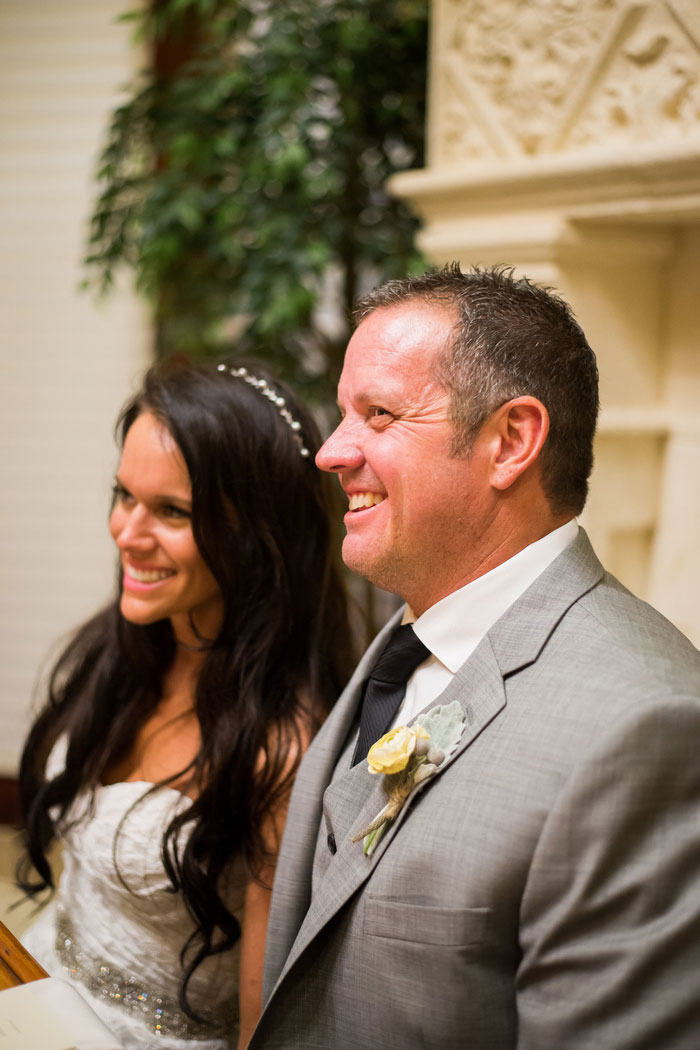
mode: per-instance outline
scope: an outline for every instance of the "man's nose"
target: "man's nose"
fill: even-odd
[[[343,419],[319,450],[315,460],[317,466],[324,471],[340,473],[359,468],[365,459],[360,446],[356,429],[352,427],[348,420]]]

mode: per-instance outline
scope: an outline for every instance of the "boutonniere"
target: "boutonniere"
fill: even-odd
[[[371,856],[389,823],[396,818],[414,789],[422,782],[434,775],[447,756],[455,750],[464,730],[464,715],[458,700],[446,705],[436,706],[417,718],[413,726],[399,726],[387,733],[371,747],[367,756],[368,770],[372,775],[384,775],[384,786],[389,795],[388,802],[374,819],[363,831],[352,837],[351,842],[363,841],[365,855]]]

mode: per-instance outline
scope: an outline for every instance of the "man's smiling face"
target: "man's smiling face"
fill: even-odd
[[[455,315],[442,305],[412,300],[394,306],[377,308],[359,325],[348,346],[337,395],[343,420],[318,453],[316,462],[321,469],[337,473],[349,500],[343,556],[347,565],[379,586],[402,595],[418,613],[462,583],[456,563],[469,540],[473,514],[478,512],[478,440],[470,459],[450,457],[453,426],[449,418],[449,392],[435,379],[435,358],[451,341]]]

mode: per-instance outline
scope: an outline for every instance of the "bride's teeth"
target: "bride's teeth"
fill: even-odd
[[[132,566],[128,566],[127,571],[129,576],[138,582],[143,582],[147,583],[154,582],[164,579],[172,575],[172,570],[139,570]]]
[[[353,511],[364,508],[369,508],[383,502],[385,497],[377,493],[358,493],[352,494],[349,498],[349,510]]]

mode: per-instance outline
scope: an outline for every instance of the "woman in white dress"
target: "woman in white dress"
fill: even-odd
[[[298,400],[260,368],[194,365],[180,361],[154,367],[119,418],[120,457],[109,527],[119,551],[119,592],[115,601],[81,628],[60,657],[50,678],[48,700],[30,732],[19,771],[28,850],[18,872],[20,885],[34,897],[55,886],[48,851],[56,838],[62,844],[63,872],[54,897],[23,939],[48,972],[71,980],[128,1050],[221,1050],[246,1046],[260,1009],[262,961],[273,870],[292,779],[306,745],[342,688],[353,663],[341,571],[336,557],[331,492],[313,460],[320,440],[313,420]]]

